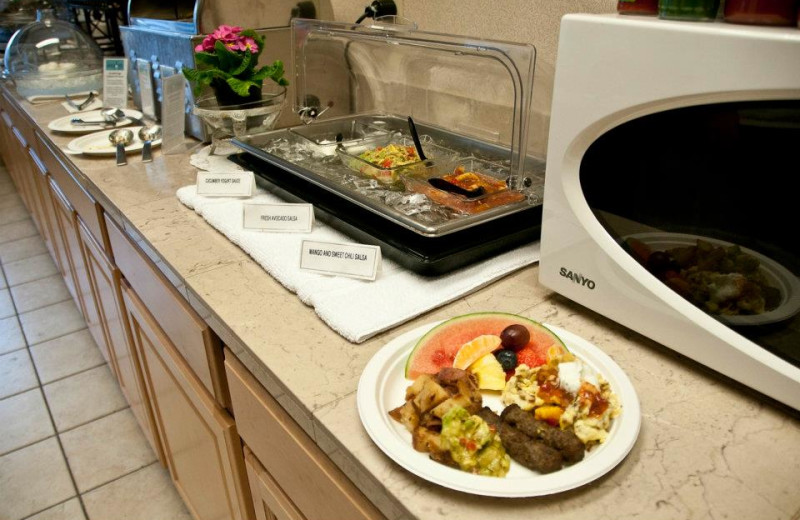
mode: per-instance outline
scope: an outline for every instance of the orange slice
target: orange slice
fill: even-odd
[[[457,352],[453,362],[453,367],[465,370],[472,364],[483,356],[496,350],[501,346],[501,338],[496,335],[481,335],[465,344]]]

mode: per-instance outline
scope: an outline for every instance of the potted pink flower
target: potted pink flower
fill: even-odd
[[[206,36],[195,49],[196,63],[200,65],[197,69],[183,68],[183,75],[194,84],[194,91],[196,96],[202,92],[203,88],[209,86],[213,89],[220,106],[244,104],[260,100],[264,80],[270,80],[281,86],[286,86],[289,82],[284,76],[283,62],[276,60],[270,65],[258,67],[259,58],[264,48],[264,39],[251,29],[245,30],[238,26],[220,25],[214,32]]]

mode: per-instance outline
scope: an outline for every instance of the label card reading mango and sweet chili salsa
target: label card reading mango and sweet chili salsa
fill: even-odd
[[[301,247],[300,269],[324,274],[342,276],[372,281],[375,281],[381,262],[381,247],[361,244],[346,244],[303,240]]]

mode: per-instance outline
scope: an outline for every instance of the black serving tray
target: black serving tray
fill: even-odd
[[[320,186],[249,153],[238,153],[228,157],[231,161],[256,174],[259,185],[287,201],[311,203],[314,207],[316,218],[361,243],[380,246],[383,256],[418,274],[429,276],[445,274],[457,269],[539,239],[541,231],[542,205],[537,205],[445,235],[432,237],[421,235],[387,219],[381,218],[374,213]]]

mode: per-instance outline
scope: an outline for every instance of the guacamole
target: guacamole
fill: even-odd
[[[482,419],[475,415],[470,415],[463,407],[455,406],[443,416],[441,438],[444,444],[449,450],[452,458],[462,470],[481,475],[501,477],[505,476],[510,466],[510,459],[502,445],[499,435]]]

